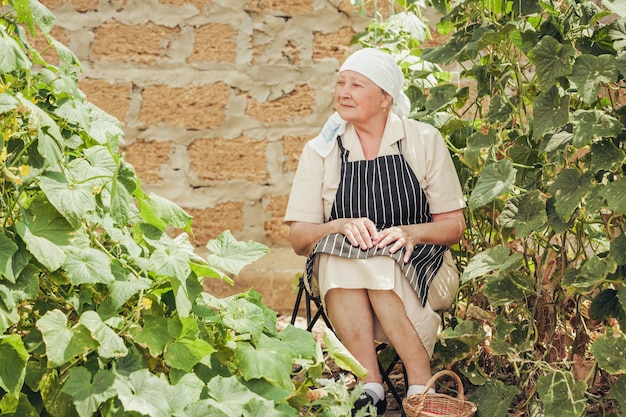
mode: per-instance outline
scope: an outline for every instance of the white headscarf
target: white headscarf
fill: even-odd
[[[355,52],[349,56],[340,68],[339,73],[346,70],[350,70],[362,74],[371,80],[392,97],[393,101],[392,111],[403,116],[408,116],[411,106],[410,100],[403,91],[404,75],[392,56],[379,50],[371,48],[365,48]],[[311,141],[311,145],[322,157],[326,157],[334,146],[337,137],[345,132],[346,122],[335,112],[327,121],[318,136]]]
[[[340,68],[339,73],[343,71],[350,70],[362,74],[371,80],[381,88],[393,98],[394,106],[393,111],[403,116],[408,116],[411,104],[409,99],[403,91],[404,76],[396,61],[391,55],[376,49],[370,48],[366,48],[358,51],[349,56]]]

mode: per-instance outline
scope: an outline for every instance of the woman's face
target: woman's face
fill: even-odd
[[[334,95],[336,110],[343,119],[353,124],[365,123],[371,120],[375,117],[386,116],[382,109],[388,108],[391,102],[391,97],[382,90],[378,85],[362,74],[349,70],[345,70],[340,73],[336,82]]]

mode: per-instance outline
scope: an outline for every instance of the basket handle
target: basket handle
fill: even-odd
[[[464,390],[462,382],[459,376],[455,372],[448,370],[444,369],[434,374],[427,383],[423,392],[420,397],[420,399],[427,394],[429,389],[434,387],[434,383],[442,376],[448,376],[455,380],[458,390],[458,394],[457,396],[459,400],[464,401]]]

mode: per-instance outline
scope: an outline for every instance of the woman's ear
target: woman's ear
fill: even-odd
[[[382,102],[381,107],[386,110],[391,108],[392,104],[393,104],[393,100],[392,96],[383,90],[381,89],[383,91],[383,95],[384,97]]]

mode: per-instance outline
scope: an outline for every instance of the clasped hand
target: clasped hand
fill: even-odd
[[[383,248],[393,243],[389,250],[390,253],[394,253],[404,247],[405,251],[404,262],[408,262],[416,244],[414,236],[410,232],[409,226],[395,226],[378,231],[375,225],[369,218],[352,218],[350,219],[336,219],[342,222],[339,228],[340,233],[344,235],[353,246],[366,250],[376,246],[379,248]]]

